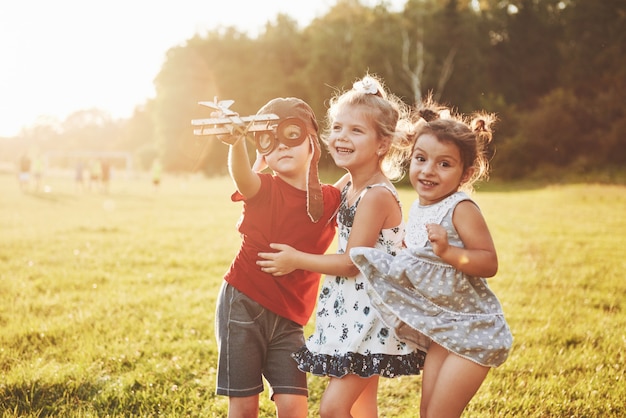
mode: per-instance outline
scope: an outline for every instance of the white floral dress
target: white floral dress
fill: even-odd
[[[456,205],[462,201],[471,200],[464,192],[458,192],[435,204],[422,207],[417,200],[412,206],[407,227],[406,249],[394,256],[366,247],[352,248],[350,257],[368,279],[368,288],[372,302],[384,322],[395,330],[398,336],[417,345],[426,351],[432,340],[448,350],[484,366],[497,367],[507,359],[512,343],[512,335],[504,317],[501,305],[495,294],[490,290],[485,279],[467,275],[455,269],[435,255],[427,236],[425,225],[429,223],[438,223],[446,229],[450,244],[462,247],[462,243],[451,219]]]
[[[320,292],[317,308],[315,333],[307,339],[306,345],[292,355],[300,370],[320,376],[342,377],[348,374],[354,374],[364,377],[379,375],[386,377],[419,374],[424,362],[425,354],[413,345],[399,340],[393,331],[382,322],[371,305],[364,276],[360,274],[354,277],[345,277],[325,276]],[[350,207],[345,205],[349,183],[342,192],[342,200],[337,217],[338,227],[338,254],[344,254],[358,204],[365,193],[372,187],[386,187],[398,198],[396,190],[384,184],[371,185],[361,193],[356,202]],[[398,227],[381,230],[375,248],[392,257],[402,246],[405,228],[403,221]]]

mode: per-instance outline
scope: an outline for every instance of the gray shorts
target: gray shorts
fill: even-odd
[[[252,396],[263,392],[263,376],[270,385],[270,396],[277,394],[291,394],[308,396],[306,374],[298,369],[296,362],[290,355],[304,345],[303,327],[296,323],[266,309],[224,281],[217,300],[215,329],[219,353],[218,359],[217,394],[235,397],[243,397]]]

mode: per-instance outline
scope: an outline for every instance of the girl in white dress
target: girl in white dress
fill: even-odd
[[[397,98],[386,93],[380,81],[373,77],[367,76],[353,85],[353,89],[333,98],[328,112],[329,130],[326,140],[330,153],[338,167],[345,168],[349,172],[335,185],[342,190],[342,201],[337,215],[339,248],[336,254],[318,255],[303,253],[283,244],[271,245],[278,252],[258,254],[265,260],[257,262],[265,271],[279,276],[297,268],[325,273],[318,302],[315,333],[308,338],[306,345],[293,355],[300,369],[319,376],[329,376],[329,383],[321,399],[320,417],[377,417],[377,388],[379,376],[390,377],[420,373],[424,360],[424,353],[412,345],[399,340],[391,329],[382,322],[371,305],[363,276],[349,259],[349,249],[359,246],[374,247],[392,255],[401,249],[404,233],[403,215],[396,191],[390,180],[400,176],[402,170],[388,171],[384,168],[400,167],[410,152],[412,126],[405,108]]]
[[[369,248],[353,248],[350,253],[352,259],[367,279],[367,288],[373,304],[386,324],[395,330],[399,337],[416,344],[427,351],[423,374],[421,418],[459,417],[484,380],[491,367],[496,367],[506,360],[512,344],[512,337],[497,297],[489,288],[485,279],[496,274],[498,266],[496,251],[487,225],[478,207],[462,189],[470,191],[473,183],[488,171],[484,148],[491,139],[490,123],[494,119],[488,114],[479,114],[471,122],[458,117],[435,118],[438,112],[422,111],[424,118],[418,124],[409,172],[410,180],[419,197],[411,207],[407,226],[406,247],[395,256]]]

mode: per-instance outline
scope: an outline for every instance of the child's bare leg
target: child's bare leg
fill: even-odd
[[[435,343],[431,343],[427,353],[422,374],[422,384],[420,408],[420,416],[423,418],[427,417],[426,411],[433,393],[439,372],[445,359],[449,353],[448,351],[439,346]]]
[[[480,387],[490,369],[452,353],[434,342],[429,348],[424,369],[424,376],[422,393],[421,412],[422,418],[436,417],[441,418],[453,418],[460,417],[464,409]]]
[[[228,418],[245,418],[258,417],[259,409],[259,395],[252,395],[254,396],[242,397],[229,397]]]
[[[351,412],[352,417],[357,418],[378,418],[378,413],[377,404],[378,376],[369,377],[369,382],[352,407]]]
[[[340,378],[331,377],[328,385],[322,397],[320,407],[320,416],[323,418],[327,417],[338,418],[348,418],[353,416],[351,414],[352,408],[356,406],[358,413],[363,413],[368,407],[373,415],[363,415],[363,417],[371,416],[376,417],[376,392],[377,386],[378,376],[374,376],[369,378],[362,378],[358,376],[350,374]]]
[[[307,418],[308,406],[307,397],[303,395],[287,394],[274,394],[273,398],[276,406],[278,418]]]

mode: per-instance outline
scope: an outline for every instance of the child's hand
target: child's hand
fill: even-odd
[[[286,244],[277,244],[271,243],[270,247],[277,250],[277,252],[262,252],[257,254],[262,260],[257,260],[257,265],[260,266],[262,271],[276,276],[281,276],[289,273],[297,269],[292,264],[294,258],[297,252],[298,251]]]
[[[428,232],[428,238],[431,243],[434,252],[437,256],[441,257],[446,251],[449,247],[447,232],[444,227],[438,224],[426,224],[427,234]]]
[[[234,145],[242,136],[238,134],[225,134],[223,135],[214,135],[223,143],[229,145]],[[223,112],[219,111],[215,111],[210,114],[211,118],[220,118],[224,117],[224,116]]]
[[[252,167],[252,171],[259,173],[266,169],[267,167],[267,163],[265,159],[265,156],[261,154],[257,151],[256,154],[256,159]]]

